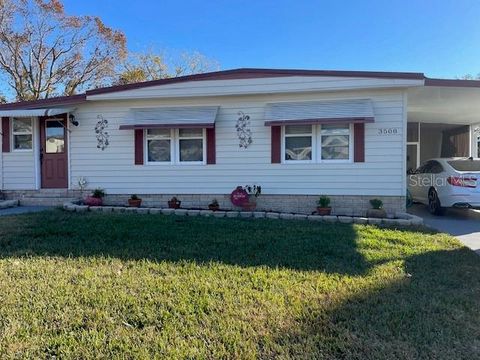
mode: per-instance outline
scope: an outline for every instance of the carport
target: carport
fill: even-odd
[[[480,81],[425,79],[425,87],[416,87],[408,90],[406,167],[407,171],[415,169],[422,163],[428,159],[442,157],[480,157]],[[457,237],[463,244],[480,254],[480,211],[467,209],[448,209],[447,216],[437,217],[429,214],[424,205],[415,205],[408,211],[423,218],[426,225]]]
[[[450,80],[426,79],[424,87],[417,87],[408,89],[407,137],[406,166],[407,172],[415,169],[422,163],[430,158],[447,157],[480,157],[480,81],[466,80]]]

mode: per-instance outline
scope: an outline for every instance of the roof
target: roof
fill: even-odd
[[[243,79],[290,76],[314,76],[337,77],[354,77],[388,79],[400,79],[425,80],[425,86],[471,87],[480,87],[480,81],[474,80],[434,79],[427,78],[423,73],[411,72],[356,71],[330,70],[275,69],[247,68],[235,69],[204,73],[150,81],[123,85],[113,86],[89,90],[82,94],[29,101],[5,104],[0,104],[0,109],[4,110],[15,109],[43,108],[51,106],[58,106],[78,104],[87,100],[88,95],[96,95],[169,84],[193,81],[216,80]]]

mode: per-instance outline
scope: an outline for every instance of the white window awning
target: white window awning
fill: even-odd
[[[304,125],[311,124],[350,123],[361,123],[374,122],[374,114],[372,101],[369,99],[351,99],[347,100],[339,100],[306,102],[293,102],[275,103],[267,104],[265,114],[265,126],[274,126],[294,124]]]
[[[48,116],[53,116],[66,113],[71,112],[75,110],[74,108],[49,108],[47,109],[36,109],[14,110],[4,110],[0,111],[0,117],[27,117]]]
[[[131,113],[129,118],[125,124],[120,125],[120,130],[131,129],[166,128],[214,128],[216,117],[218,110],[218,106],[205,106],[203,107],[173,107],[155,108],[131,109]]]

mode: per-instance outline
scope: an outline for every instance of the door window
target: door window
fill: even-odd
[[[47,120],[45,123],[45,153],[62,153],[66,150],[64,149],[65,143],[65,130],[64,126],[62,122],[57,120]]]

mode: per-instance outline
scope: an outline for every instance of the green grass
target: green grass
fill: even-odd
[[[480,258],[447,235],[384,229],[374,227],[292,221],[171,217],[159,215],[74,214],[57,211],[0,218],[0,358],[188,358],[192,359],[321,358],[391,359],[396,358],[480,358]]]

